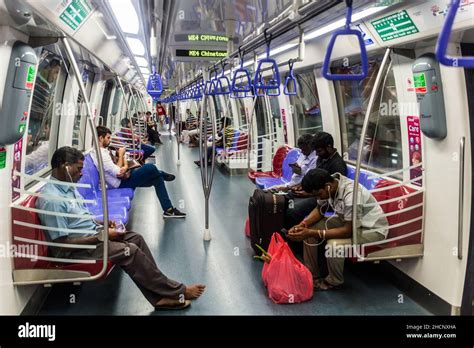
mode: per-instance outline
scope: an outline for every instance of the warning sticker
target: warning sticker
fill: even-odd
[[[6,166],[6,149],[4,148],[0,148],[0,169],[4,169]]]
[[[427,88],[425,74],[423,73],[417,73],[413,75],[414,79],[415,92],[418,93],[425,93],[427,92]]]
[[[416,26],[413,22],[406,10],[401,11],[371,22],[372,25],[377,32],[380,37],[384,42],[414,34],[420,32]]]

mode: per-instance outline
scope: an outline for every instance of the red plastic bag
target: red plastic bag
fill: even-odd
[[[250,238],[250,233],[249,218],[247,218],[245,224],[244,232],[245,232],[246,237]]]
[[[262,278],[265,286],[267,287],[269,296],[275,303],[284,304],[304,302],[312,298],[313,294],[313,281],[311,273],[293,254],[289,246],[278,233],[274,233],[272,237],[268,252],[272,257],[270,263],[265,263],[262,272]]]

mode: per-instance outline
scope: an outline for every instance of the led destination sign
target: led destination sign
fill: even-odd
[[[222,43],[226,43],[230,40],[229,39],[228,37],[223,35],[207,34],[179,34],[175,35],[175,41],[178,42],[191,42]]]
[[[227,51],[215,50],[189,50],[177,49],[176,52],[176,57],[180,57],[199,58],[223,58],[227,56]]]

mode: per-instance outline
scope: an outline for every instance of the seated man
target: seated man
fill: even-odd
[[[132,278],[148,301],[157,309],[181,309],[190,305],[190,301],[200,297],[205,290],[205,285],[195,285],[187,286],[166,277],[157,266],[153,257],[143,237],[137,233],[117,230],[115,225],[112,221],[109,225],[108,236],[108,253],[109,259],[112,263],[121,267]],[[82,230],[90,230],[90,234],[46,231],[50,240],[56,243],[73,244],[96,245],[96,249],[58,248],[54,247],[50,248],[51,255],[58,258],[85,259],[102,259],[103,251],[103,235],[98,233],[99,224],[88,218],[89,214],[83,204],[78,202],[53,200],[39,197],[36,204],[38,209],[59,213],[64,213],[78,215],[84,215],[85,218],[43,214],[38,214],[43,225],[61,229]],[[82,174],[84,155],[79,151],[71,147],[63,147],[55,151],[51,159],[52,177],[60,182],[77,183]],[[73,200],[81,197],[74,187],[48,182],[41,193]]]
[[[221,117],[221,127],[218,132],[216,138],[215,147],[227,148],[231,147],[234,135],[234,131],[231,126],[232,120],[228,117]],[[207,158],[208,164],[211,164],[212,156],[212,142],[207,141]],[[199,167],[201,166],[201,162],[198,160],[193,162]],[[205,156],[202,161],[205,162]],[[225,147],[224,144],[224,137],[225,139]],[[203,127],[204,129],[204,122]]]
[[[147,111],[146,113],[147,121],[147,132],[150,143],[153,147],[156,143],[161,144],[162,144],[161,140],[160,139],[160,135],[157,129],[157,125],[155,120],[153,118],[151,112]]]
[[[326,132],[319,132],[314,136],[312,144],[317,156],[316,164],[316,168],[326,169],[330,175],[337,173],[347,176],[347,166],[345,162],[334,147],[334,141],[332,135]],[[317,205],[316,199],[302,190],[301,185],[294,187],[288,198],[293,203],[288,205],[288,209],[286,210],[285,223],[286,227],[291,227],[303,220]]]
[[[131,123],[129,119],[128,118],[124,118],[121,122],[122,129],[120,130],[119,135],[124,138],[132,139]],[[155,150],[155,147],[150,145],[144,144],[142,141],[139,148],[144,151],[143,161],[147,159],[149,157],[154,154]],[[137,146],[140,141],[139,137],[135,134],[135,142]]]
[[[315,289],[324,290],[340,288],[344,281],[343,273],[344,265],[344,257],[340,257],[340,253],[334,251],[338,246],[350,244],[353,233],[352,227],[353,189],[353,181],[338,173],[331,175],[326,170],[317,168],[308,172],[301,183],[304,191],[312,194],[318,201],[318,206],[299,224],[289,230],[288,237],[291,241],[304,241],[304,262],[313,275]],[[388,233],[388,222],[381,207],[376,200],[366,188],[359,184],[358,199],[359,214],[356,218],[358,227],[357,240],[360,244],[379,241],[385,239]],[[334,210],[335,215],[328,218],[324,217],[324,209],[328,210],[328,206]],[[324,262],[320,263],[319,260],[326,260],[327,270],[324,269]],[[327,256],[327,251],[331,251],[331,257]],[[364,232],[364,228],[371,231]]]
[[[295,163],[290,163],[290,167],[292,168],[293,174],[290,181],[284,185],[275,186],[268,188],[272,190],[285,191],[293,190],[297,189],[303,178],[305,174],[316,166],[316,162],[317,158],[313,143],[313,136],[310,134],[303,134],[298,138],[297,143],[297,147],[302,150],[300,155]]]
[[[171,181],[175,179],[175,176],[160,170],[154,164],[148,163],[139,168],[135,169],[129,170],[127,161],[125,157],[125,147],[118,150],[118,160],[115,164],[107,148],[110,144],[111,138],[111,130],[103,126],[97,126],[97,131],[103,160],[106,183],[111,188],[127,188],[148,187],[153,186],[162,208],[164,218],[184,218],[186,215],[173,206],[167,192],[164,181]],[[98,168],[98,163],[94,150],[91,154],[95,164]]]

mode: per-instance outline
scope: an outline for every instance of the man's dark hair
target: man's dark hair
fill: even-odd
[[[76,163],[80,160],[84,160],[84,156],[81,151],[80,151],[75,148],[67,146],[65,146],[56,150],[53,155],[51,161],[51,165],[52,169],[55,169],[66,163],[72,164]]]
[[[104,126],[97,126],[96,128],[98,137],[104,137],[109,134],[112,134],[111,130],[108,128]]]
[[[312,147],[313,137],[311,134],[303,134],[298,138],[297,143],[298,148],[303,148],[301,147],[307,146]]]
[[[321,148],[334,147],[334,140],[331,134],[321,131],[316,134],[313,139],[313,145],[315,149],[317,148]]]
[[[127,127],[129,125],[130,121],[128,118],[125,118],[121,120],[121,126],[123,127]]]
[[[220,121],[221,121],[221,123],[222,127],[226,127],[232,124],[232,119],[228,117],[222,117]]]
[[[151,115],[152,113],[149,111],[146,112],[147,115]]]
[[[301,185],[302,185],[302,189],[306,192],[311,193],[312,191],[316,191],[321,189],[328,183],[332,182],[334,179],[329,173],[329,172],[325,170],[320,168],[316,168],[309,171],[307,173],[303,178]]]

